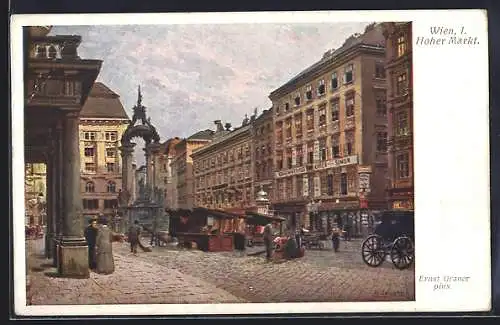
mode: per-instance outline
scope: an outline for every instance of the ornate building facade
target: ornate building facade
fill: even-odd
[[[230,130],[230,125],[226,123],[226,129],[224,129],[220,120],[215,121],[217,129],[213,136],[213,142],[193,152],[192,156],[194,168],[195,186],[195,206],[213,209],[236,210],[246,209],[254,206],[255,201],[254,166],[255,161],[252,156],[254,149],[253,137],[254,131],[253,124],[256,118],[254,114],[249,120],[247,116],[240,127]]]
[[[122,187],[122,166],[119,148],[122,135],[129,123],[129,119],[117,94],[100,82],[96,81],[80,114],[79,133],[80,131],[81,181],[82,201],[84,217],[89,218],[95,217],[99,214],[104,214],[111,218],[115,216],[118,205],[118,192]]]
[[[24,27],[22,52],[17,48],[13,49],[17,57],[24,57],[24,145],[25,163],[42,163],[46,165],[47,172],[46,181],[47,222],[46,245],[46,258],[52,258],[60,276],[68,276],[89,277],[88,248],[83,233],[84,226],[82,212],[79,136],[79,122],[80,114],[101,68],[102,61],[83,59],[78,56],[78,48],[82,40],[78,35],[63,35],[49,36],[50,26],[37,26],[35,27]]]
[[[413,209],[414,205],[413,144],[413,105],[412,50],[412,25],[410,21],[401,23],[384,23],[384,35],[386,39],[386,69],[388,84],[387,98],[388,108],[389,158],[390,182],[388,188],[389,206],[393,209]]]
[[[273,145],[273,111],[272,108],[263,111],[253,122],[253,138],[254,142],[253,147],[253,152],[255,165],[254,172],[254,193],[258,193],[261,188],[268,194],[268,198],[271,202],[273,199],[273,181],[274,177],[273,170],[273,158],[274,154]]]
[[[336,214],[350,213],[358,214],[361,209],[384,209],[386,204],[385,188],[387,173],[387,132],[385,62],[385,41],[380,24],[369,24],[363,34],[350,36],[339,49],[327,51],[321,59],[284,85],[272,92],[269,97],[273,103],[274,157],[275,178],[273,207],[276,212],[289,218],[293,227],[300,223],[312,229],[324,229]]]
[[[207,129],[196,133],[187,138],[181,140],[174,146],[175,150],[175,156],[172,160],[171,164],[172,172],[172,197],[173,203],[172,209],[191,209],[195,206],[194,191],[195,187],[194,183],[193,166],[193,161],[192,154],[195,150],[208,144],[212,141],[214,131]]]

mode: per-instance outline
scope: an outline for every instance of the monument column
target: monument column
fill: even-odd
[[[61,275],[69,277],[89,277],[88,256],[88,247],[85,239],[83,235],[82,212],[82,204],[80,188],[80,164],[79,133],[78,129],[79,123],[79,117],[77,113],[68,113],[64,119],[63,142],[63,148],[64,152],[63,161],[64,191],[64,218],[62,226],[62,239],[60,247],[60,271]]]
[[[134,178],[133,177],[132,156],[134,149],[135,143],[124,143],[119,149],[121,153],[122,161],[122,191],[126,192],[127,203],[126,201],[127,206],[130,202],[129,201],[132,196],[132,190],[133,188],[132,183]]]
[[[147,144],[145,150],[146,154],[147,170],[147,179],[148,183],[151,187],[153,189],[158,186],[158,169],[162,166],[159,166],[159,160],[160,144],[155,142]]]

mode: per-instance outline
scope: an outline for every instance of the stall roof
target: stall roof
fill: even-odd
[[[246,215],[247,223],[252,224],[258,224],[262,225],[272,221],[282,222],[286,220],[285,218],[281,217],[272,216],[266,215],[251,211],[246,211]]]
[[[212,216],[218,218],[225,218],[227,219],[236,217],[236,215],[227,212],[223,210],[215,209],[211,209],[200,207],[198,207],[193,209],[193,214],[197,214],[202,213],[206,216]]]

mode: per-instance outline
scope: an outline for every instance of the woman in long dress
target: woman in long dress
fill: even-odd
[[[113,233],[111,229],[107,225],[107,218],[101,216],[100,221],[100,225],[97,236],[96,243],[96,272],[102,274],[109,274],[113,273],[115,268],[114,264],[114,260],[112,251]]]

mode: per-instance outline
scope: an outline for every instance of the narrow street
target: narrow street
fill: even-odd
[[[341,244],[341,252],[335,253],[330,250],[307,250],[305,258],[279,263],[267,263],[263,256],[241,256],[238,252],[206,253],[195,250],[186,250],[158,247],[147,253],[141,252],[136,256],[130,254],[128,245],[124,243],[115,243],[114,248],[116,271],[111,275],[99,275],[92,272],[90,279],[79,280],[59,278],[51,275],[54,269],[35,266],[42,260],[32,255],[29,262],[31,266],[30,277],[32,285],[32,304],[103,304],[150,303],[225,303],[248,302],[327,302],[350,301],[406,301],[414,299],[414,269],[400,271],[394,268],[391,263],[385,262],[380,268],[370,268],[362,262],[359,252],[359,240]],[[33,252],[40,252],[40,246],[34,242],[29,250]]]

